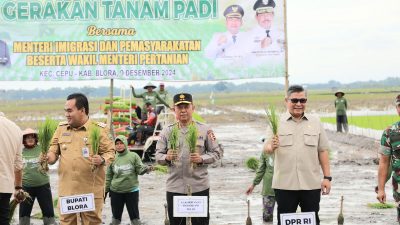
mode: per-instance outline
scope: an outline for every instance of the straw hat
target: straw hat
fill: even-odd
[[[339,90],[337,92],[336,90],[335,96],[337,97],[338,94],[341,93],[343,97],[345,94],[343,91]]]

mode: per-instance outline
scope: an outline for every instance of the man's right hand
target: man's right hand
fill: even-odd
[[[248,195],[252,194],[254,187],[255,187],[253,183],[251,186],[250,185],[246,191],[247,196]]]
[[[47,162],[50,164],[54,164],[56,162],[57,158],[55,154],[56,153],[50,152],[48,152],[47,155]]]
[[[386,195],[384,190],[378,190],[377,198],[380,203],[385,203],[386,201]]]
[[[278,135],[274,135],[276,136],[273,136],[271,140],[267,142],[264,146],[264,150],[265,152],[270,154],[274,152],[278,147],[279,149],[279,139]]]
[[[166,160],[171,161],[176,159],[177,157],[177,151],[175,150],[169,149],[167,152]]]

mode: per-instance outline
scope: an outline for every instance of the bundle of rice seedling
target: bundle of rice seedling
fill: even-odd
[[[157,174],[163,175],[168,173],[168,167],[166,166],[161,165],[157,164],[158,165],[153,166],[154,170],[156,173]]]
[[[47,117],[43,123],[39,125],[38,136],[38,140],[40,144],[41,151],[40,160],[40,165],[38,169],[43,174],[47,173],[49,169],[47,161],[47,153],[50,146],[50,143],[53,136],[57,128],[58,124],[56,121],[49,118],[48,119]]]
[[[99,146],[100,142],[100,128],[96,125],[92,125],[90,129],[90,143],[92,147],[92,149],[93,155],[98,155]],[[97,168],[97,166],[93,164],[92,164],[91,168],[93,173]]]
[[[273,135],[277,135],[278,130],[278,126],[279,118],[276,112],[276,109],[274,105],[270,105],[265,111],[266,111],[267,119],[267,121],[272,130],[273,134]]]
[[[247,168],[248,168],[253,171],[256,171],[258,168],[260,163],[258,159],[255,157],[249,157],[245,162]]]
[[[189,151],[191,154],[196,152],[196,147],[198,135],[198,131],[196,126],[195,123],[190,123],[192,124],[188,125],[188,131],[186,135],[186,140],[188,144],[189,148]],[[195,165],[194,163],[191,163],[191,169],[194,169]]]
[[[9,220],[10,225],[16,208],[19,203],[22,202],[26,201],[30,201],[30,203],[32,203],[32,199],[30,195],[26,192],[22,190],[16,194],[15,198],[10,201],[9,205],[10,209],[8,217],[9,219]]]
[[[393,208],[397,207],[393,204],[389,203],[368,203],[367,206],[371,208],[380,209],[384,209]]]
[[[169,149],[173,151],[173,153],[178,154],[179,148],[179,129],[177,125],[178,124],[175,124],[172,129],[168,139]],[[170,162],[174,165],[176,165],[176,163],[177,159],[175,159]]]

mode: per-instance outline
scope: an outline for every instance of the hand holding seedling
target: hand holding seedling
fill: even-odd
[[[202,163],[203,161],[203,160],[199,153],[197,152],[193,153],[191,153],[190,156],[190,161],[193,163]]]
[[[280,142],[279,144],[279,139],[278,135],[274,135],[271,140],[266,143],[264,147],[264,151],[269,154],[273,153],[278,147],[279,149]]]
[[[172,149],[169,149],[166,156],[166,160],[170,161],[178,159],[177,158],[177,151]]]
[[[386,195],[384,190],[379,189],[377,194],[377,198],[380,203],[385,203],[386,201]]]
[[[103,163],[103,158],[99,155],[94,155],[91,157],[89,157],[89,159],[93,165],[99,166],[100,165]]]
[[[55,154],[56,153],[50,152],[49,151],[46,155],[46,159],[49,164],[54,164],[56,162],[57,158]]]

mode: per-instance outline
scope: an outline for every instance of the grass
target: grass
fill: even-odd
[[[348,116],[348,121],[349,125],[353,125],[358,127],[378,130],[382,130],[386,128],[397,121],[399,121],[399,116],[397,115],[380,115],[374,116],[376,115],[372,116]],[[336,118],[332,117],[322,117],[320,121],[333,124],[336,124]]]
[[[369,208],[382,209],[395,208],[395,205],[390,203],[368,203],[367,205]]]

